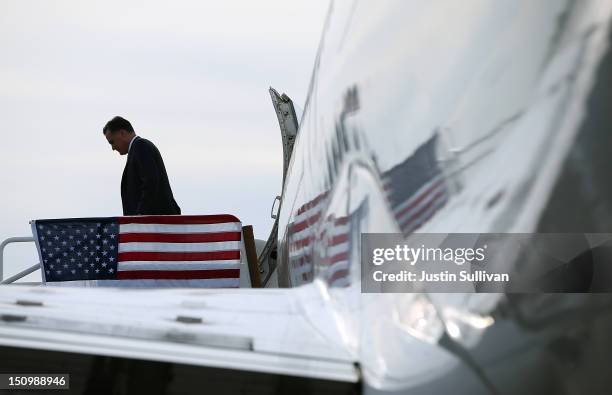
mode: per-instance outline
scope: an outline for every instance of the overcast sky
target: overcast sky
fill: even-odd
[[[0,187],[2,191],[0,238],[31,235],[29,219],[121,215],[120,182],[126,157],[112,152],[100,129],[115,114],[129,119],[138,134],[153,141],[162,153],[176,200],[185,214],[232,213],[254,228],[256,238],[267,239],[272,223],[269,214],[274,197],[281,192],[282,152],[279,127],[268,93],[269,85],[288,95],[303,108],[315,55],[328,6],[328,0],[254,1],[105,1],[101,2],[6,0],[0,2],[0,111],[2,142],[0,146]],[[5,252],[5,278],[39,261],[33,245],[9,246]],[[27,279],[40,280],[39,272]]]

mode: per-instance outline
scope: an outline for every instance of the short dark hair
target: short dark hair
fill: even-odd
[[[134,129],[129,121],[119,116],[116,116],[107,122],[103,129],[103,134],[106,134],[108,132],[113,133],[119,130],[123,129],[131,133],[134,133]]]

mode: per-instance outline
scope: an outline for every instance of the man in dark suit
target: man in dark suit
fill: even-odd
[[[113,150],[117,151],[121,155],[128,155],[121,183],[121,195],[124,215],[164,215],[181,214],[181,210],[174,199],[163,160],[159,151],[153,143],[136,135],[130,122],[117,115],[104,126],[103,133]]]

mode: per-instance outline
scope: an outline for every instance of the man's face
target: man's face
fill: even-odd
[[[132,135],[125,130],[121,129],[115,132],[106,132],[105,136],[108,142],[111,146],[113,151],[117,151],[120,155],[124,155],[128,153],[129,145]]]

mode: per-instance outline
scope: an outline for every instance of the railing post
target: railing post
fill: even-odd
[[[0,281],[2,281],[3,277],[3,258],[4,250],[5,246],[9,244],[9,243],[22,242],[34,242],[34,238],[32,237],[13,237],[5,240],[1,243],[0,244]]]
[[[251,283],[251,288],[261,288],[262,286],[260,278],[258,269],[257,256],[256,249],[254,241],[253,229],[252,225],[242,226],[243,241],[247,260]]]

